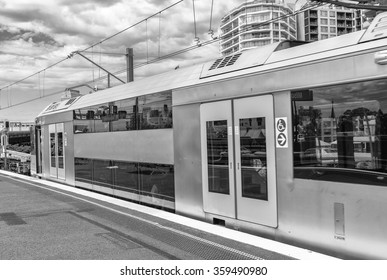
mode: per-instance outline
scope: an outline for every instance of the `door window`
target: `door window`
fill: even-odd
[[[206,123],[207,139],[207,152],[208,174],[208,190],[211,192],[226,194],[230,194],[229,185],[228,155],[227,120],[220,120],[218,121],[209,121]]]
[[[248,198],[267,200],[267,178],[266,140],[265,117],[258,117],[256,118],[247,118],[239,120],[240,134],[240,150],[241,174],[242,196]]]

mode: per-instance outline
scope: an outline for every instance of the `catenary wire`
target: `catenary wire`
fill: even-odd
[[[135,69],[154,63],[191,51],[200,47],[206,46],[222,40],[223,38],[221,35],[210,40],[202,42],[199,44],[188,47],[169,54],[165,55],[152,60],[148,60],[145,62],[134,65],[134,69]],[[305,7],[305,5],[297,11],[291,12],[275,18],[271,19],[267,21],[255,24],[257,26],[265,25],[269,23],[275,22],[306,11],[320,6],[325,5],[325,4],[320,2],[320,3]],[[42,98],[39,97],[23,102],[11,105],[5,108],[8,108],[20,105],[37,100]],[[108,77],[107,76],[103,76],[99,78],[82,84],[87,84],[104,80]],[[242,30],[235,33],[238,34],[254,29],[251,27],[246,27],[241,29]],[[45,69],[38,72],[39,73],[60,63],[66,60],[66,58],[50,66]],[[118,75],[124,73],[126,70],[126,68],[121,70],[112,74]],[[63,92],[64,91],[60,91],[50,94],[43,96],[45,97],[52,96]],[[123,32],[123,31],[109,37],[109,39]],[[24,79],[20,81],[22,81],[37,74],[36,73]],[[183,1],[182,0],[170,6],[171,7]],[[108,39],[105,39],[96,44],[100,44]],[[10,87],[18,82],[12,84],[5,87],[4,88]],[[169,8],[166,8],[159,12],[164,11]],[[92,48],[92,46],[84,50]],[[146,19],[145,19],[140,22],[144,22]],[[153,17],[151,16],[147,18],[147,19]],[[138,24],[137,22],[133,27]],[[1,87],[0,91],[3,89]],[[130,28],[124,29],[126,30]]]
[[[163,12],[177,5],[186,0],[180,0],[176,2],[163,9],[132,25],[110,36],[109,36],[102,40],[94,44],[93,44],[86,48],[82,50],[79,52],[83,52],[93,48],[95,46],[113,38],[126,31],[144,22],[158,14]],[[26,77],[21,79],[1,88],[0,87],[0,91],[11,86],[24,81],[43,71],[47,70],[54,67],[59,64],[69,59],[69,56],[58,61],[53,64],[48,66],[45,68]]]

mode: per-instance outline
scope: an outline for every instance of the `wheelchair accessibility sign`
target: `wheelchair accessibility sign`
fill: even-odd
[[[287,117],[282,117],[278,118],[275,118],[276,132],[276,147],[279,148],[288,148],[288,128]]]

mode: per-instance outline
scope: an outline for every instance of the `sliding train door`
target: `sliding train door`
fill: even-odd
[[[64,156],[64,123],[53,124],[49,125],[50,150],[50,176],[56,178],[61,179],[65,179],[65,168],[64,163],[65,165]]]
[[[203,203],[205,212],[212,214],[273,227],[277,227],[277,206],[275,161],[275,141],[273,99],[271,95],[201,104],[201,125],[202,149]]]

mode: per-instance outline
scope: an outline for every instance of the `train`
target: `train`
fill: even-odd
[[[36,117],[31,171],[33,176],[127,200],[221,226],[249,233],[344,259],[387,259],[387,13],[378,14],[367,29],[315,42],[282,41],[190,66],[183,67],[114,87],[50,104]],[[331,159],[322,158],[326,148],[331,149]]]

